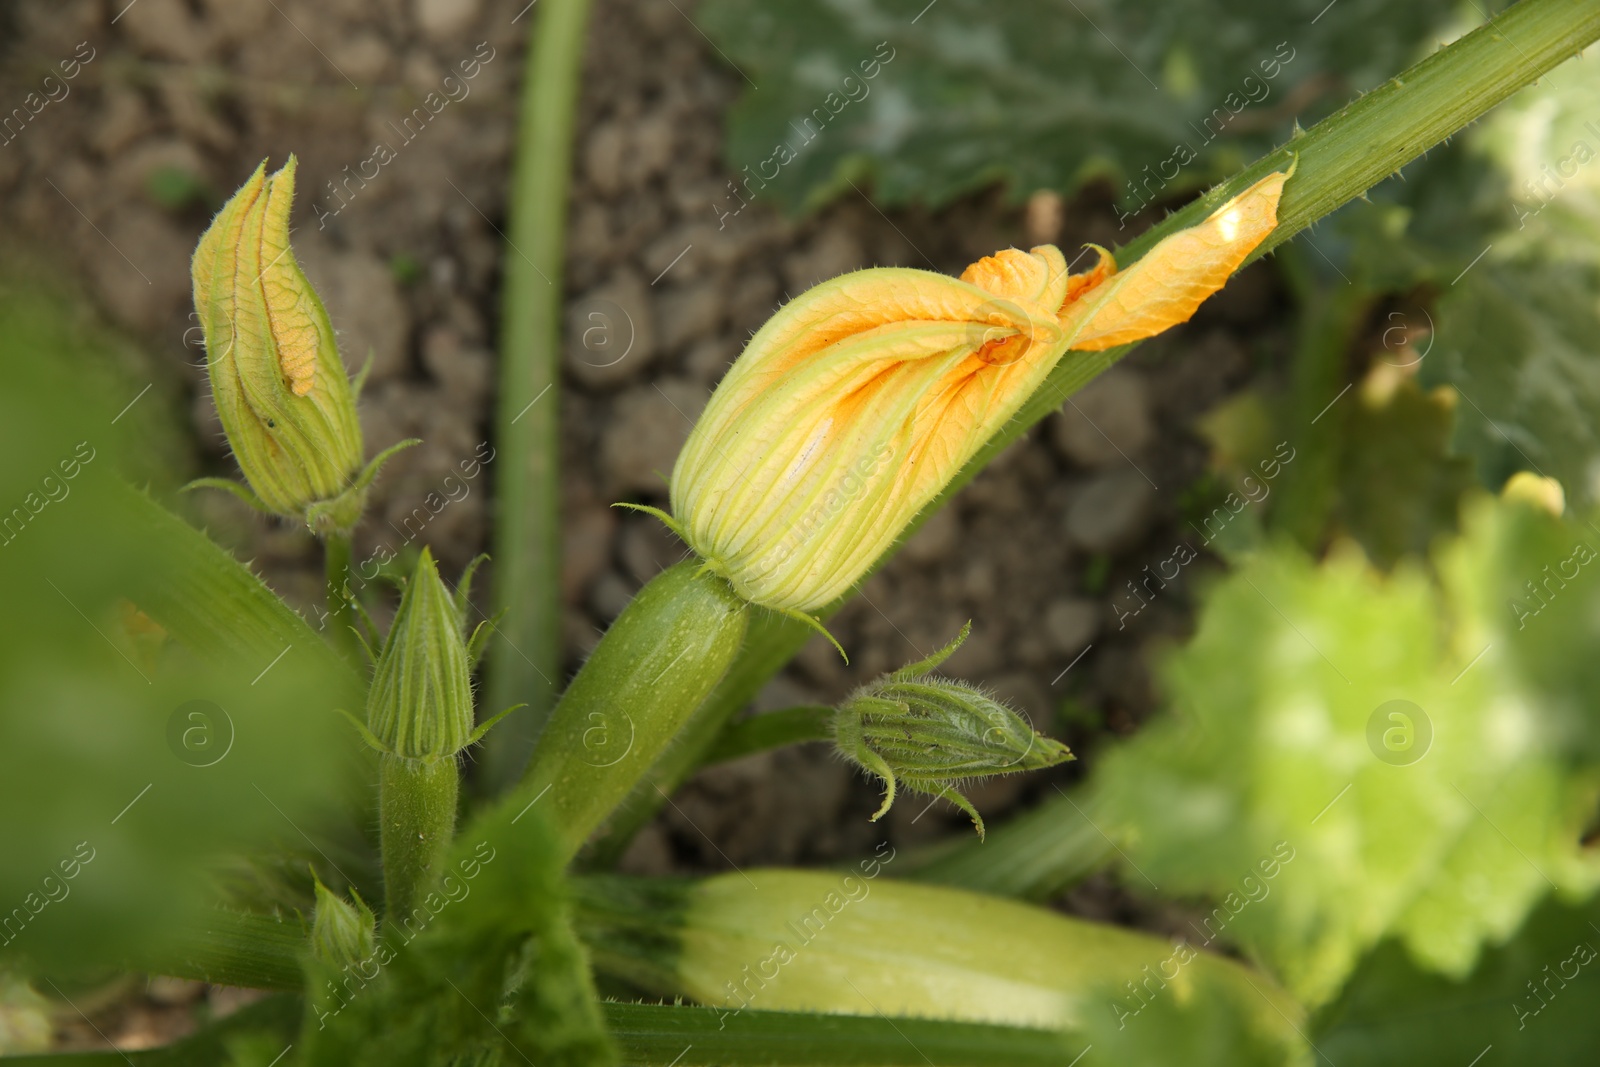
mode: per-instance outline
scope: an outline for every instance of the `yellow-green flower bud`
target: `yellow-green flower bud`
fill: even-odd
[[[313,958],[335,970],[368,959],[373,955],[375,947],[375,916],[359,896],[354,895],[354,903],[344,900],[315,879],[316,904],[313,915],[310,943]]]
[[[1016,711],[976,686],[930,674],[962,644],[970,631],[970,622],[953,642],[929,658],[882,677],[856,690],[838,707],[834,720],[834,739],[841,755],[884,780],[887,795],[873,818],[874,822],[891,808],[898,784],[919,793],[948,799],[971,816],[981,839],[985,831],[983,820],[971,802],[955,789],[959,781],[1049,767],[1074,758],[1066,745],[1037,733]]]
[[[195,305],[205,338],[213,397],[231,449],[250,487],[246,499],[262,510],[303,520],[318,533],[349,531],[359,519],[377,462],[362,470],[363,442],[352,391],[325,308],[297,263],[289,243],[289,216],[297,161],[292,155],[280,172],[267,176],[264,162],[223,208],[199,242],[192,265]]]
[[[429,549],[423,549],[377,661],[368,697],[367,726],[378,749],[408,759],[452,757],[475,741],[470,661],[460,608],[440,577]]]

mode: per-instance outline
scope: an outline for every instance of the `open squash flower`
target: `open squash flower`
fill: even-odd
[[[692,548],[748,601],[803,618],[845,593],[1041,384],[1067,350],[1102,350],[1151,336],[1191,317],[1274,228],[1279,197],[1288,173],[1273,173],[1228,202],[1202,223],[1162,241],[1130,269],[1118,272],[1110,253],[1098,248],[1098,263],[1084,274],[1070,275],[1062,254],[1053,246],[1000,252],[969,266],[959,279],[915,269],[885,268],[857,271],[820,284],[785,306],[756,334],[717,389],[677,461],[671,481],[672,525]]]
[[[351,388],[325,308],[293,256],[289,241],[289,218],[297,162],[292,155],[281,171],[267,176],[264,162],[226,204],[201,239],[191,263],[195,306],[204,335],[213,396],[227,439],[249,487],[210,477],[191,484],[228,489],[259,510],[303,520],[315,533],[348,532],[360,517],[368,488],[385,458],[415,441],[403,442],[362,467],[363,442],[354,402],[360,383]]]

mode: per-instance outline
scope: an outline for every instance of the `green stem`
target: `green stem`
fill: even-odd
[[[638,782],[720,680],[743,643],[750,608],[720,576],[699,573],[699,564],[689,561],[663,571],[646,585],[611,626],[555,707],[525,778],[515,796],[540,804],[570,858]]]
[[[357,666],[363,665],[364,661],[358,634],[355,628],[355,615],[349,576],[352,557],[352,543],[349,535],[335,532],[324,537],[328,635],[333,644],[348,661]]]
[[[380,755],[379,794],[380,840],[385,886],[385,920],[396,925],[412,912],[419,898],[436,873],[439,861],[450,845],[455,825],[460,773],[454,757],[412,759],[388,754]]]
[[[769,749],[801,743],[831,740],[835,708],[824,705],[803,705],[755,715],[725,728],[706,756],[706,764],[729,761]]]
[[[1116,252],[1119,265],[1129,266],[1165,236],[1198,223],[1228,199],[1266,175],[1298,161],[1295,177],[1285,186],[1277,227],[1251,258],[1262,256],[1389,176],[1600,37],[1600,5],[1590,0],[1522,0],[1484,26],[1451,43],[1217,186]],[[809,639],[813,631],[796,622],[775,617],[771,624],[755,629],[726,680],[698,714],[682,745],[674,747],[626,805],[632,827],[644,825],[661,801],[697,768],[725,724]],[[917,527],[961,489],[998,454],[1128,352],[1132,345],[1099,352],[1076,352],[1063,359],[1015,417],[983,447],[899,540],[904,544]],[[627,842],[607,841],[602,849],[616,855]],[[843,600],[819,612],[826,619]],[[874,571],[892,557],[892,550],[875,564]]]
[[[1052,795],[1038,807],[1007,822],[980,843],[965,838],[929,857],[907,857],[907,866],[895,874],[921,881],[1043,902],[1110,864],[1116,852],[1097,824],[1093,801],[1081,788],[1072,794]]]
[[[492,710],[525,703],[485,739],[483,780],[491,791],[511,784],[521,772],[555,697],[561,676],[558,375],[565,225],[572,150],[574,114],[589,5],[588,0],[544,0],[535,12],[508,211],[508,249],[503,259],[501,367],[496,432],[499,457],[495,483],[497,519],[493,542],[495,610],[504,612],[490,658],[487,694],[479,705]]]

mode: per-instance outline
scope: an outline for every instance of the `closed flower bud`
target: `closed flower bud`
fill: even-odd
[[[358,895],[352,903],[336,895],[317,879],[315,883],[316,903],[313,915],[310,943],[313,956],[319,962],[337,969],[369,959],[375,951],[375,916]]]
[[[377,661],[368,696],[367,725],[374,746],[389,754],[409,759],[452,757],[475,741],[470,657],[460,608],[440,577],[429,549],[423,549]]]
[[[318,533],[349,531],[360,517],[367,489],[383,456],[363,469],[363,442],[352,391],[325,308],[297,263],[289,243],[289,213],[294,191],[295,157],[270,177],[263,163],[220,212],[198,244],[192,266],[195,305],[205,339],[213,396],[228,442],[249,486],[248,490],[223,482],[261,510],[303,520]]]
[[[920,270],[889,268],[853,272],[816,286],[787,305],[757,333],[717,389],[680,455],[670,483],[675,530],[745,599],[795,616],[812,612],[846,593],[1002,425],[1012,418],[1068,349],[1099,350],[1146,337],[1188,319],[1276,225],[1276,206],[1286,173],[1265,178],[1195,227],[1163,240],[1132,268],[1121,272],[1103,249],[1093,269],[1074,276],[1055,247],[1003,251],[971,265],[958,279]]]
[[[891,808],[898,786],[951,801],[972,817],[981,839],[985,831],[981,816],[956,787],[960,781],[1052,766],[1074,758],[1066,745],[1038,734],[1018,713],[980,688],[931,673],[960,646],[970,631],[970,622],[952,643],[929,658],[885,676],[855,691],[839,707],[834,718],[834,737],[839,752],[849,760],[883,779],[887,793],[874,822]]]

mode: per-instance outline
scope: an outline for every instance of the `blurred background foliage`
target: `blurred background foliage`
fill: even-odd
[[[0,647],[0,803],[9,816],[0,824],[0,887],[9,965],[66,967],[136,954],[165,936],[225,880],[252,887],[271,880],[267,872],[240,870],[236,857],[259,851],[306,875],[302,854],[343,861],[353,877],[370,876],[336,842],[341,835],[360,843],[364,804],[358,754],[328,706],[342,694],[356,707],[360,684],[311,627],[276,600],[242,565],[156,505],[139,485],[170,492],[177,470],[169,464],[162,396],[152,390],[136,353],[43,276],[11,270],[0,285],[0,359],[8,378],[0,397],[0,500],[4,501],[0,578],[7,604]],[[231,604],[188,599],[197,571],[219,578],[233,596],[269,607],[270,625],[253,629],[229,622]]]

